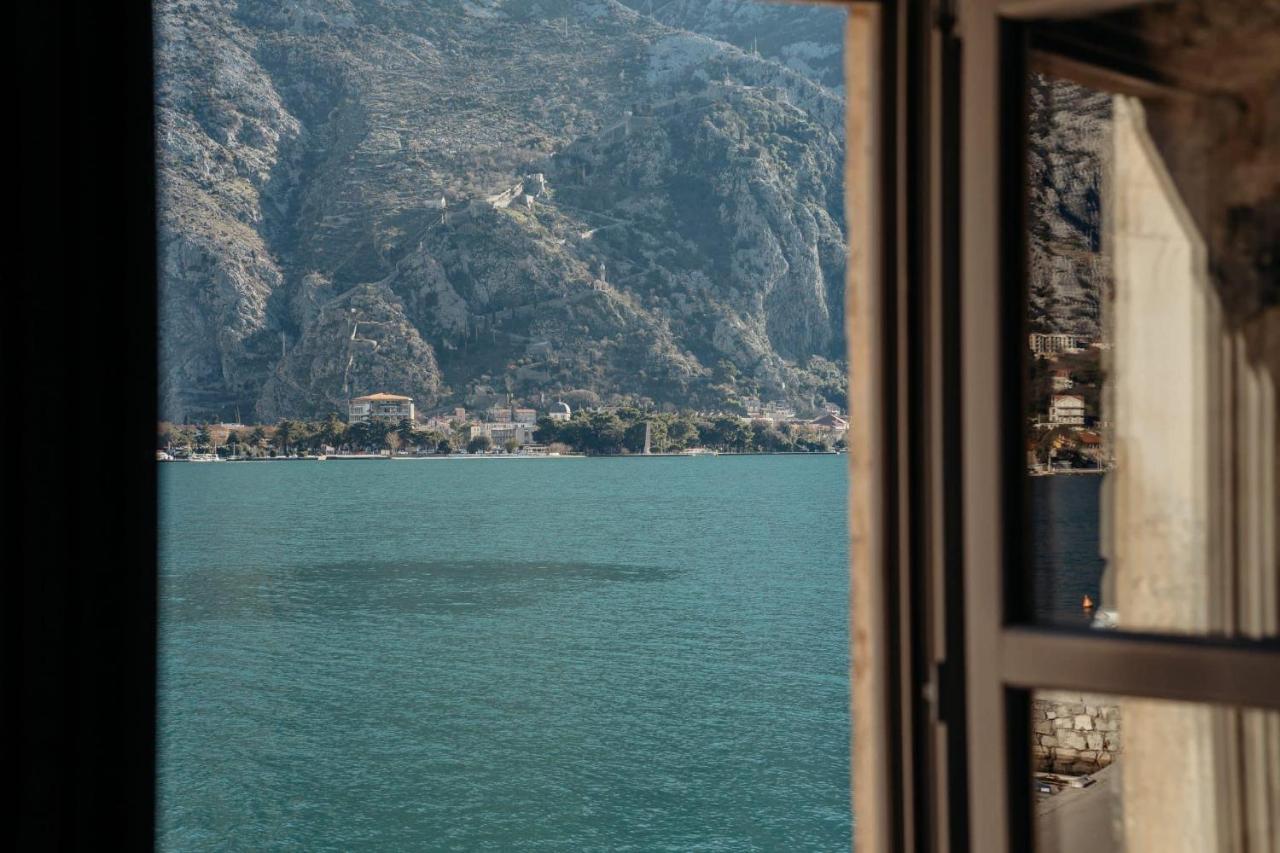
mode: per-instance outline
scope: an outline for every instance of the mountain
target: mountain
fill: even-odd
[[[531,402],[572,392],[679,407],[730,408],[747,396],[782,400],[803,409],[845,400],[841,47],[843,12],[830,7],[717,0],[166,0],[156,6],[162,416],[172,420],[308,417],[341,410],[351,395],[383,390],[412,394],[421,407],[476,404],[509,394]],[[1037,77],[1030,90],[1031,327],[1096,336],[1107,277],[1100,218],[1109,98]]]
[[[1029,80],[1027,174],[1029,198],[1028,281],[1028,324],[1031,331],[1072,333],[1093,341],[1103,338],[1102,302],[1110,290],[1110,260],[1104,248],[1102,215],[1110,154],[1111,95],[1036,73]]]
[[[784,399],[806,406],[844,399],[843,320],[842,98],[813,48],[759,38],[744,50],[749,21],[716,30],[714,16],[653,16],[613,0],[173,0],[157,5],[157,89],[161,288],[162,414],[169,419],[306,417],[342,410],[348,396],[382,389],[412,394],[423,408],[508,393],[527,399],[578,389],[678,406],[722,407],[748,395]],[[823,27],[809,8],[768,7],[769,13],[752,24],[772,31],[791,20],[794,44],[808,44]]]
[[[776,61],[836,91],[843,91],[843,44],[845,12],[834,6],[789,4],[756,0],[621,0],[627,5],[673,27],[694,32],[728,43]]]

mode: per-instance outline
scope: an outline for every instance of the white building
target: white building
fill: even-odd
[[[363,423],[372,420],[382,420],[397,423],[406,419],[413,423],[415,419],[414,403],[411,397],[381,392],[351,399],[349,403],[348,423]]]
[[[1076,352],[1081,350],[1085,344],[1078,336],[1074,335],[1058,333],[1031,333],[1029,337],[1029,345],[1031,352],[1037,355],[1050,355],[1067,352]]]
[[[1085,403],[1082,397],[1075,395],[1054,394],[1051,398],[1048,421],[1053,426],[1083,426],[1085,422]]]
[[[513,440],[520,446],[532,444],[536,426],[531,424],[512,422],[473,422],[467,425],[467,441],[472,440],[482,435],[489,437],[495,448],[501,448],[508,442]]]
[[[571,419],[572,411],[568,404],[561,401],[556,401],[550,408],[548,412],[548,417],[554,421],[567,421]]]

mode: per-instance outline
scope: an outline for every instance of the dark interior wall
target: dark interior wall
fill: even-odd
[[[18,270],[10,274],[3,342],[8,407],[3,420],[8,538],[3,604],[6,663],[3,686],[9,775],[16,778],[15,825],[7,834],[16,849],[151,848],[153,827],[155,582],[154,535],[155,310],[149,5],[52,2],[16,7],[10,47],[18,66],[10,78],[20,114],[8,126],[18,142],[15,246]]]
[[[1229,323],[1242,326],[1280,303],[1280,159],[1275,154],[1280,150],[1280,4],[1270,0],[1190,0],[1177,4],[1144,9],[1125,18],[1132,35],[1141,41],[1152,65],[1166,69],[1171,78],[1195,93],[1195,97],[1150,99],[1147,104],[1148,126],[1184,202],[1206,240],[1211,268]]]

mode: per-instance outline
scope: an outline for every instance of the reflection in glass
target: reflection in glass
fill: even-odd
[[[1265,213],[1267,202],[1246,201],[1239,168],[1214,152],[1233,138],[1238,145],[1250,133],[1238,118],[1208,130],[1202,109],[1190,96],[1151,100],[1107,93],[1037,73],[1028,80],[1028,213],[1026,432],[1032,589],[1036,618],[1042,622],[1160,632],[1268,636],[1280,634],[1280,558],[1274,528],[1277,511],[1277,378],[1280,374],[1280,310],[1259,272],[1273,262],[1258,242],[1256,220],[1246,234],[1238,222]],[[1234,194],[1241,205],[1228,209],[1223,199]]]
[[[1036,691],[1032,700],[1033,810],[1037,853],[1104,853],[1157,850],[1172,853],[1280,851],[1280,712],[1058,691]]]

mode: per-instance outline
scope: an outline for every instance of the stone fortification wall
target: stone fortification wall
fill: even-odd
[[[1032,761],[1034,770],[1072,774],[1092,773],[1113,763],[1121,752],[1120,708],[1112,696],[1066,692],[1042,691],[1036,693],[1032,703]]]

